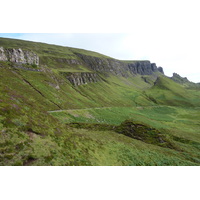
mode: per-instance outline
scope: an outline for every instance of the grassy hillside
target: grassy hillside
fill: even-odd
[[[159,77],[152,88],[149,90],[145,92],[149,97],[157,103],[160,104],[170,105],[177,106],[196,107],[200,106],[199,96],[200,94],[200,90],[192,89],[188,89],[182,85],[179,84],[166,77]]]
[[[90,68],[82,63],[76,53],[102,58],[109,58],[97,53],[78,49],[18,40],[0,38],[0,46],[7,48],[20,48],[33,51],[39,55],[41,64],[37,68],[42,71],[34,71],[26,70],[32,66],[24,65],[24,69],[15,68],[13,63],[0,61],[0,165],[200,165],[200,159],[200,107],[200,91],[196,89],[189,89],[158,73],[150,75],[132,75],[128,77],[98,72],[101,81],[75,86],[66,78],[68,73],[83,72],[91,72]],[[76,60],[71,63],[65,60]],[[126,63],[131,61],[122,61]]]

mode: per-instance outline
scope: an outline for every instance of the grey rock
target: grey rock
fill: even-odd
[[[190,81],[186,78],[188,77],[182,77],[178,74],[177,73],[173,73],[173,77],[172,75],[171,79],[178,83],[184,84],[182,83],[187,83]]]
[[[163,68],[160,68],[158,69],[155,63],[150,63],[150,61],[135,61],[127,63],[125,62],[110,58],[102,58],[85,55],[77,53],[76,54],[83,62],[87,67],[94,71],[104,73],[104,75],[108,75],[110,73],[118,76],[129,77],[131,73],[133,75],[139,74],[142,75],[150,75],[154,73],[155,72],[159,71],[162,73],[164,73],[162,69]]]
[[[34,64],[39,65],[39,57],[37,56],[38,55],[31,51],[24,51],[24,55],[26,62],[26,63],[30,64]]]
[[[85,55],[76,53],[77,56],[82,59],[84,64],[90,69],[94,71],[101,72],[102,72],[106,75],[109,73],[111,73],[116,75],[127,76],[127,74],[128,66],[124,63],[120,61],[114,59],[106,58],[101,58]]]
[[[162,67],[158,67],[158,71],[162,73],[163,75],[164,73],[164,71]]]
[[[0,61],[7,61],[8,59],[7,58],[3,47],[0,47]]]
[[[19,48],[20,49],[13,49],[15,48],[9,49],[5,49],[2,47],[0,47],[0,60],[3,61],[9,61],[14,63],[27,64],[34,64],[39,65],[39,57],[34,52],[30,51],[23,51],[23,50]]]
[[[155,71],[153,72],[158,71],[157,67],[155,63],[151,63],[151,67],[152,71]]]
[[[71,72],[67,73],[63,73],[64,76],[69,80],[72,85],[77,86],[86,84],[90,83],[94,83],[100,81],[101,81],[101,79],[96,73],[84,72],[76,72],[70,73]]]
[[[182,77],[178,74],[177,73],[173,73],[173,76],[169,79],[171,79],[176,82],[182,85],[184,85],[184,87],[187,87],[191,89],[198,89],[198,91],[200,87],[200,83],[195,83],[191,81],[188,80],[187,77]]]

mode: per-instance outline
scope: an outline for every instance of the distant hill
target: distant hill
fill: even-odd
[[[190,88],[197,88],[198,89],[200,85],[200,83],[194,83],[190,81],[185,77],[181,77],[179,74],[175,73],[173,73],[173,77],[172,75],[171,79],[178,83]]]

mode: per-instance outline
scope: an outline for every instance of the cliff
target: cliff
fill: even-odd
[[[110,58],[103,58],[90,56],[82,54],[76,53],[76,54],[89,69],[97,72],[101,72],[105,74],[110,73],[119,76],[128,77],[130,74],[135,75],[137,74],[142,75],[150,75],[156,72],[160,72],[164,74],[162,67],[160,67],[158,68],[155,63],[151,63],[150,61],[137,61],[127,62],[114,59]]]
[[[13,48],[9,49],[5,49],[2,47],[0,47],[0,61],[9,61],[14,63],[25,64],[32,64],[39,65],[39,57],[34,52],[30,51],[26,51],[19,48],[20,49],[15,49]]]
[[[28,68],[27,66],[23,66],[23,64],[31,64],[39,65],[39,59],[41,66],[49,68],[58,69],[58,71],[62,71],[66,68],[69,73],[63,75],[75,86],[97,82],[101,80],[100,76],[105,78],[111,75],[128,78],[129,77],[133,77],[136,75],[150,75],[155,74],[156,77],[158,72],[164,74],[162,67],[157,67],[155,63],[151,63],[151,62],[147,60],[141,61],[124,61],[115,59],[93,52],[72,48],[47,45],[46,44],[41,48],[40,44],[36,45],[26,41],[14,41],[7,43],[11,40],[0,39],[0,61],[8,61],[14,63],[13,67],[31,71],[40,71],[42,70]],[[74,72],[79,71],[81,72]]]
[[[158,71],[162,73],[163,75],[164,73],[164,71],[162,67],[158,67]]]
[[[199,83],[195,83],[188,80],[187,77],[182,77],[178,74],[177,73],[173,73],[173,76],[169,79],[171,79],[176,82],[188,88],[194,88],[198,89],[200,88],[200,84]]]
[[[190,82],[189,81],[186,77],[182,77],[178,74],[177,73],[173,73],[173,76],[170,78],[176,82],[182,84]]]
[[[86,84],[90,83],[94,83],[99,81],[102,79],[98,76],[99,75],[95,73],[83,72],[77,72],[69,73],[69,72],[67,73],[63,72],[65,73],[61,73],[68,79],[66,80],[69,80],[72,85],[77,86]]]
[[[162,67],[160,67],[158,68],[155,63],[150,63],[150,61],[136,61],[132,63],[129,63],[128,65],[129,71],[133,74],[148,75],[150,75],[154,73],[154,72],[158,72],[158,71],[164,74]]]

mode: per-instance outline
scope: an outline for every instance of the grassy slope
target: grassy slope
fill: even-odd
[[[187,90],[183,87],[164,77],[160,77],[153,88],[150,84],[145,83],[140,76],[127,79],[114,76],[106,77],[102,77],[105,81],[83,85],[79,87],[74,87],[58,72],[63,70],[70,71],[82,70],[87,71],[88,69],[83,66],[78,66],[64,64],[61,69],[52,57],[71,59],[77,59],[73,52],[77,52],[100,57],[104,55],[87,51],[38,43],[33,43],[24,41],[0,39],[0,46],[10,47],[14,48],[30,49],[39,54],[43,63],[48,65],[47,67],[43,66],[46,72],[36,72],[14,69],[8,63],[0,62],[0,68],[1,72],[0,77],[1,81],[0,88],[0,127],[1,131],[0,140],[0,165],[199,165],[199,146],[200,142],[199,131],[199,109],[194,107],[199,105],[199,100],[200,92],[192,90]],[[164,132],[177,149],[173,149],[160,147],[154,144],[150,144],[119,134],[112,130],[89,129],[85,128],[79,129],[70,127],[66,127],[65,123],[74,122],[82,122],[91,124],[95,123],[115,126],[127,119],[137,120]],[[61,112],[55,112],[49,113],[46,111],[59,110],[61,109],[68,110]],[[59,85],[59,89],[55,88]]]
[[[145,92],[149,97],[157,103],[160,104],[170,105],[177,106],[196,107],[200,106],[199,96],[200,92],[200,89],[199,91],[197,90],[187,89],[182,85],[178,84],[166,77],[159,77],[154,86],[149,90]]]

